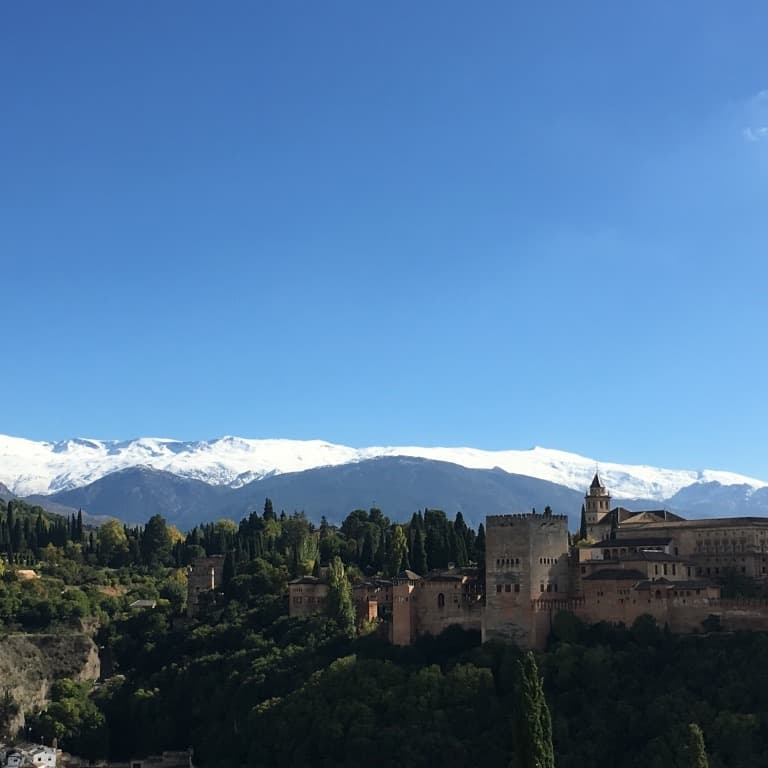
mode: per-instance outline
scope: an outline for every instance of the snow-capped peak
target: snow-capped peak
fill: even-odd
[[[95,439],[73,439],[57,442],[42,442],[0,435],[0,481],[17,495],[46,494],[86,485],[114,471],[139,466],[145,466],[216,485],[237,487],[266,475],[300,471],[322,466],[343,465],[383,456],[408,456],[449,462],[470,468],[501,469],[508,472],[543,479],[578,490],[586,490],[598,463],[595,459],[540,446],[527,450],[507,450],[491,451],[467,447],[382,446],[355,448],[319,440],[256,439],[228,436],[212,440],[186,442],[165,438],[146,437],[125,441],[107,441]],[[599,465],[601,477],[615,497],[666,500],[683,488],[697,483],[718,482],[724,485],[746,485],[749,491],[765,487],[768,483],[731,472],[710,470],[672,470],[643,465],[624,465],[600,460]]]

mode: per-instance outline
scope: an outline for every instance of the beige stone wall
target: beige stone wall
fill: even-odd
[[[324,611],[327,598],[328,590],[328,585],[321,583],[316,584],[289,584],[289,616],[305,616]]]
[[[567,517],[559,515],[527,514],[517,515],[489,516],[486,521],[486,605],[482,623],[483,639],[502,638],[512,640],[527,648],[531,644],[536,632],[531,604],[533,600],[548,599],[556,600],[567,597],[570,591]]]
[[[429,634],[438,635],[449,626],[459,625],[468,630],[481,630],[481,597],[478,593],[475,580],[442,580],[422,579],[416,583],[412,596],[412,613],[415,635]]]

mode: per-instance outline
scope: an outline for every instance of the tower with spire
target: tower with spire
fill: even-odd
[[[595,538],[596,528],[605,522],[610,514],[611,506],[611,498],[610,493],[600,480],[598,471],[596,470],[594,477],[585,496],[585,503],[587,530],[588,538]]]

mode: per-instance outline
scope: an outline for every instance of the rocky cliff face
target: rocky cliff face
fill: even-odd
[[[0,696],[9,691],[20,711],[8,724],[8,731],[14,732],[25,725],[24,713],[44,707],[53,681],[60,678],[69,678],[77,680],[97,680],[100,674],[100,665],[98,649],[91,637],[85,634],[60,635],[46,634],[35,635],[27,634],[9,635],[0,639]]]

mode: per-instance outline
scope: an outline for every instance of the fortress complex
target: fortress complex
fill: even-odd
[[[513,641],[524,647],[543,647],[550,632],[552,620],[558,611],[570,611],[587,623],[605,622],[630,624],[646,613],[674,632],[701,631],[706,620],[727,629],[768,630],[768,603],[759,600],[722,600],[718,580],[730,572],[754,579],[765,579],[768,554],[768,518],[726,518],[687,520],[664,510],[634,511],[611,506],[611,496],[596,472],[585,498],[584,514],[587,538],[574,546],[570,544],[567,516],[547,513],[487,516],[485,568],[451,568],[422,575],[406,570],[392,579],[373,579],[352,587],[358,621],[379,621],[393,643],[406,646],[423,633],[437,634],[451,624],[482,631],[483,640],[498,638]],[[328,587],[323,578],[303,577],[289,583],[289,614],[295,617],[324,609]]]

